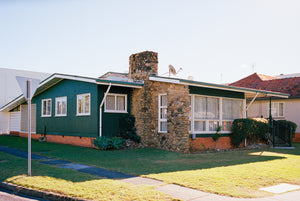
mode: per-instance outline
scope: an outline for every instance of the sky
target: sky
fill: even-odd
[[[300,73],[300,0],[146,0],[9,0],[0,0],[0,68],[18,69],[50,73],[61,73],[94,77],[98,77],[109,71],[116,72],[128,72],[129,55],[144,51],[153,51],[158,53],[159,65],[159,75],[168,76],[168,65],[173,65],[177,70],[183,68],[176,76],[185,79],[192,75],[194,80],[212,83],[227,83],[236,81],[255,72],[270,75]]]

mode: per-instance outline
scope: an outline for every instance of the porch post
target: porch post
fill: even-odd
[[[270,95],[269,110],[269,119],[270,125],[271,133],[273,136],[272,135],[273,139],[273,147],[275,147],[275,134],[273,126],[272,113],[272,98]]]

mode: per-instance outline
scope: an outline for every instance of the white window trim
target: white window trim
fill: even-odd
[[[51,117],[52,115],[52,99],[50,98],[46,99],[42,99],[41,104],[41,117]],[[46,102],[50,101],[50,114],[49,115],[45,114],[43,114],[44,106],[43,102],[47,101]]]
[[[190,134],[213,134],[217,132],[215,131],[209,131],[209,121],[219,121],[219,126],[222,126],[223,120],[223,110],[222,105],[223,99],[241,100],[242,102],[242,115],[244,119],[245,117],[245,113],[244,115],[246,101],[245,100],[245,99],[232,98],[222,97],[210,96],[194,94],[189,95],[191,96],[192,103],[191,104],[191,129]],[[219,118],[218,120],[212,119],[203,119],[206,123],[206,131],[195,131],[194,124],[195,121],[194,114],[195,101],[194,101],[196,96],[212,98],[216,98],[219,99]],[[222,129],[220,133],[224,134],[228,134],[232,132],[230,131],[224,131]],[[226,120],[225,120],[223,121],[228,121]]]
[[[64,97],[56,97],[55,100],[55,115],[56,117],[60,117],[67,116],[67,96],[62,96]],[[57,114],[57,101],[60,100],[65,100],[66,104],[66,113],[64,114]]]
[[[127,108],[127,94],[122,94],[112,93],[108,93],[107,96],[114,96],[115,99],[115,110],[110,110],[106,108],[106,99],[105,101],[105,105],[104,103],[105,107],[104,112],[109,113],[128,113]],[[125,97],[125,101],[124,106],[125,106],[125,110],[118,110],[116,109],[117,107],[117,97],[121,97],[119,96],[124,97]]]
[[[162,94],[159,94],[158,99],[158,133],[166,133],[169,131],[161,131],[161,128],[160,123],[163,122],[167,122],[167,119],[163,119],[161,118],[161,114],[160,110],[165,108],[166,110],[167,108],[167,106],[163,106],[159,105],[161,104],[161,97],[167,95],[166,93]]]
[[[283,102],[277,102],[273,101],[275,102],[271,102],[272,105],[273,104],[277,103],[278,104],[278,108],[275,109],[278,109],[279,112],[279,104],[282,104],[283,106],[282,110],[284,111],[282,111],[283,115],[281,116],[273,116],[273,113],[272,116],[274,118],[284,118],[285,116],[285,103]],[[268,110],[267,109],[268,113],[267,112],[268,116],[270,112],[270,103],[268,103],[267,102],[267,106]],[[273,110],[273,107],[272,108]]]
[[[90,115],[91,111],[91,95],[90,93],[86,93],[84,94],[77,94],[76,99],[76,116],[86,116]],[[79,108],[78,101],[79,103],[78,98],[80,96],[86,96],[89,95],[89,112],[87,113],[79,113]]]

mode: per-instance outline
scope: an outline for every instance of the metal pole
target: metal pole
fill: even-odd
[[[269,110],[269,119],[270,123],[271,133],[273,136],[272,135],[273,139],[273,147],[275,147],[275,131],[273,122],[272,117],[272,99],[270,95]]]
[[[28,106],[28,176],[31,176],[31,96],[30,98],[31,92],[31,80],[27,80],[27,94],[28,100],[27,98]]]

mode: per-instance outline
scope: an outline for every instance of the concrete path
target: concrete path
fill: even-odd
[[[118,181],[130,183],[136,185],[146,185],[155,186],[155,190],[168,194],[174,198],[186,201],[282,201],[280,200],[289,201],[294,201],[299,200],[300,196],[300,190],[279,194],[271,197],[259,198],[237,198],[222,196],[214,194],[208,193],[174,184],[167,184],[161,181],[153,179],[140,177],[136,177],[132,175],[114,171],[110,171],[105,169],[92,166],[75,163],[69,161],[46,157],[35,154],[32,154],[32,159],[36,160],[40,163],[52,165],[56,165],[57,167],[71,169],[81,172],[87,173],[110,179],[117,179]],[[16,149],[11,148],[0,145],[0,151],[24,158],[27,158],[27,152]],[[300,189],[300,185],[293,188],[295,189]]]

